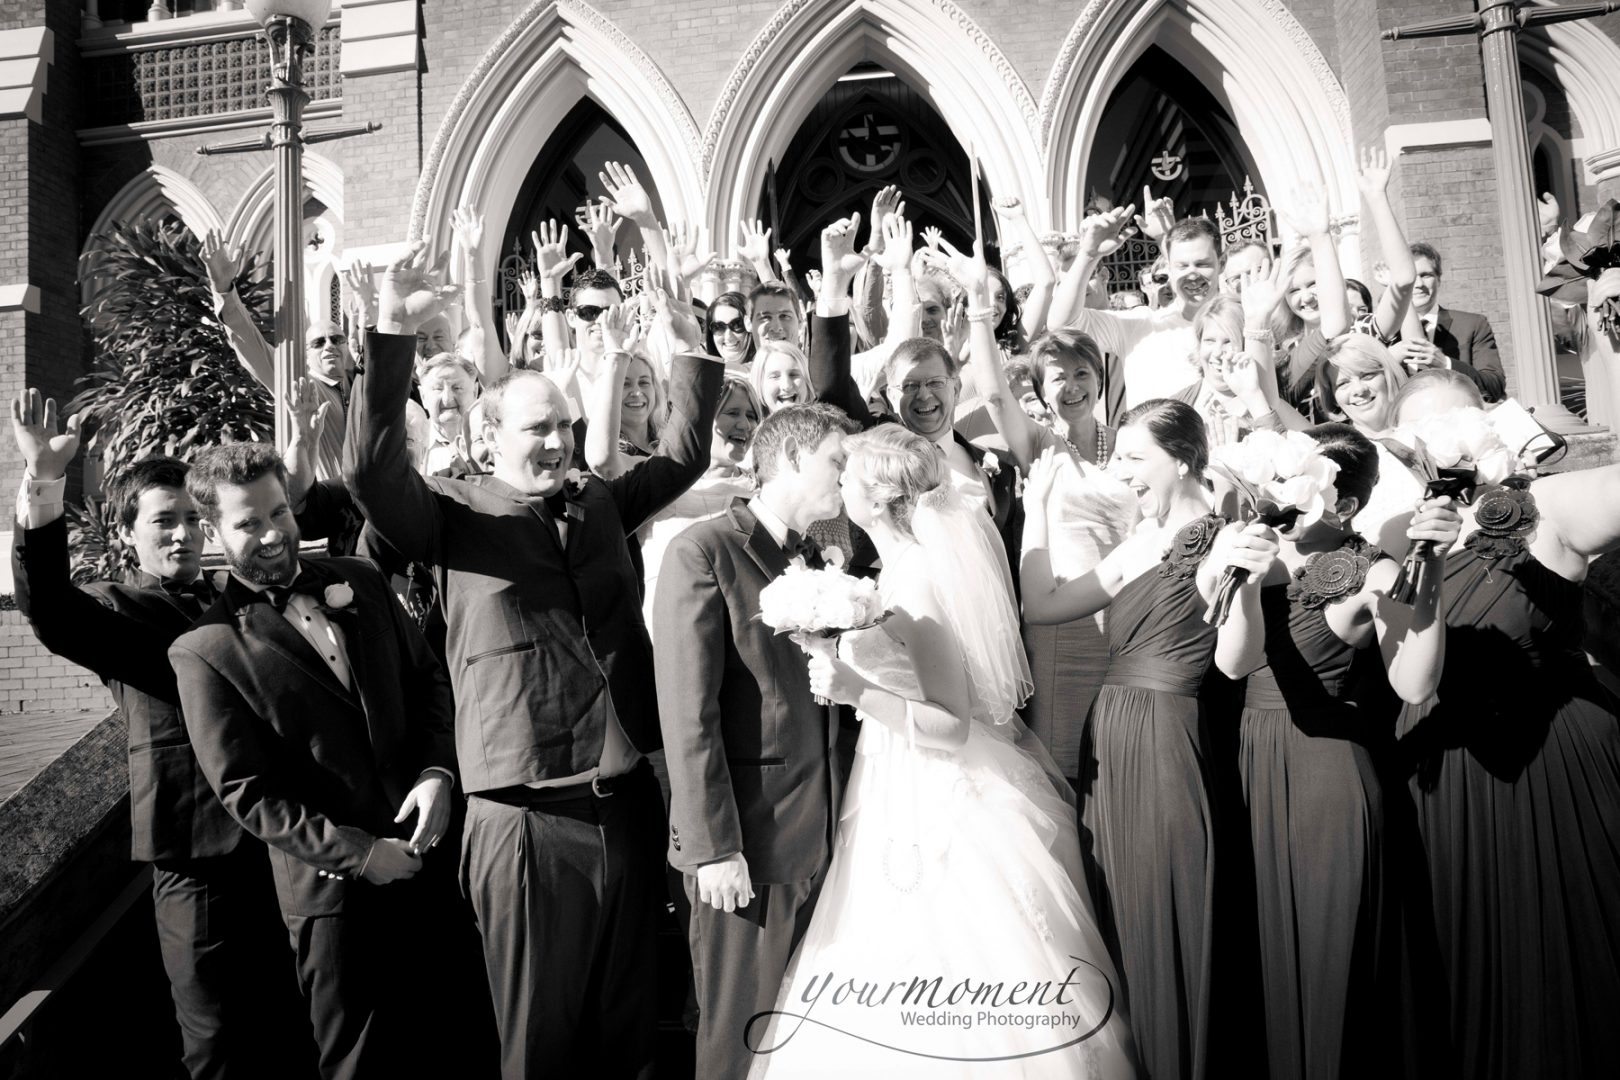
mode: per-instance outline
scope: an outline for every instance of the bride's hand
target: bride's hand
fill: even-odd
[[[854,670],[834,656],[832,648],[812,652],[808,661],[809,682],[812,692],[821,697],[839,704],[856,705],[866,684]]]

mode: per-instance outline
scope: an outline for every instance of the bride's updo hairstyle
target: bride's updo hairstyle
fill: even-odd
[[[848,437],[843,445],[848,455],[846,469],[855,471],[876,498],[885,501],[896,528],[910,537],[912,516],[920,498],[948,482],[945,461],[933,443],[896,423],[884,423],[864,432]]]
[[[1333,481],[1339,498],[1356,498],[1358,510],[1366,506],[1379,477],[1379,461],[1377,449],[1371,440],[1352,425],[1343,423],[1327,423],[1309,428],[1306,433],[1316,441],[1324,457],[1338,464],[1339,470]]]
[[[1188,467],[1189,479],[1200,480],[1209,460],[1209,439],[1203,419],[1191,405],[1172,399],[1160,398],[1143,402],[1125,413],[1120,420],[1120,427],[1133,426],[1143,428],[1170,457]]]

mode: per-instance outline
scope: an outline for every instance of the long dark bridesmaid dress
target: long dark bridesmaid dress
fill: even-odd
[[[1376,647],[1358,651],[1337,636],[1327,622],[1328,607],[1360,592],[1379,549],[1353,534],[1337,549],[1313,554],[1286,582],[1262,587],[1266,665],[1248,677],[1240,734],[1239,763],[1251,829],[1267,1041],[1273,1077],[1327,1078],[1395,1075],[1402,1064],[1401,978],[1399,876],[1386,837],[1386,802],[1382,769],[1391,748],[1390,715],[1359,707],[1353,696],[1369,665],[1382,666]]]
[[[1216,630],[1202,620],[1207,606],[1198,593],[1194,575],[1224,520],[1211,514],[1180,529],[1164,562],[1123,586],[1108,609],[1110,662],[1087,722],[1081,749],[1081,851],[1100,926],[1124,983],[1124,995],[1145,1075],[1156,1080],[1204,1077],[1208,1058],[1214,880],[1213,833],[1205,728],[1198,692],[1213,655]]]
[[[1450,987],[1451,1031],[1463,1076],[1479,1080],[1537,1077],[1612,1077],[1620,1067],[1620,721],[1581,650],[1582,588],[1539,564],[1526,545],[1537,516],[1529,490],[1490,491],[1476,503],[1477,532],[1448,556],[1444,583],[1448,632],[1445,670],[1435,701],[1403,711],[1399,728],[1427,854],[1435,925]]]

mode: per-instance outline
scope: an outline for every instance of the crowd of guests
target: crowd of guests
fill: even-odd
[[[1303,186],[1278,207],[1293,243],[1224,246],[1214,225],[1144,193],[1143,207],[1097,205],[1066,256],[1051,260],[1015,196],[993,201],[1021,286],[988,260],[982,239],[915,235],[899,190],[823,230],[820,267],[799,279],[758,223],[742,223],[739,258],[757,270],[753,290],[698,296],[709,257],[697,232],[661,222],[631,169],[604,166],[606,199],[583,208],[591,267],[554,222],[535,233],[523,311],[494,327],[481,220],[456,213],[457,288],[416,244],[385,270],[350,273],[351,326],[311,325],[286,459],[257,444],[122,464],[108,493],[140,568],[127,582],[71,587],[61,494],[79,430],[31,391],[12,410],[27,470],[17,509],[17,598],[44,644],[106,678],[129,722],[134,858],[152,863],[159,938],[192,1077],[253,1068],[255,1018],[242,985],[275,978],[242,943],[249,913],[274,896],[291,940],[323,1077],[368,1076],[439,1037],[461,1048],[498,1038],[501,1075],[645,1075],[655,1056],[655,929],[667,901],[689,927],[700,1076],[746,1076],[752,1063],[738,1028],[771,1001],[802,922],[770,911],[808,911],[820,873],[807,850],[752,848],[743,785],[768,791],[794,750],[733,744],[705,709],[801,716],[772,697],[704,703],[690,686],[722,653],[694,647],[696,623],[739,616],[689,605],[694,557],[682,534],[747,506],[774,560],[838,549],[853,573],[883,570],[882,546],[826,492],[844,465],[843,435],[889,422],[924,440],[1006,565],[1034,688],[1020,714],[1073,790],[1083,875],[1143,1076],[1597,1076],[1620,1057],[1620,720],[1581,649],[1581,584],[1589,561],[1620,544],[1620,467],[1542,476],[1524,445],[1516,475],[1463,501],[1428,494],[1401,433],[1470,410],[1515,411],[1487,319],[1440,305],[1443,253],[1408,238],[1386,194],[1392,164],[1372,152],[1356,178],[1383,249],[1374,288],[1343,276],[1322,190]],[[1304,433],[1336,467],[1335,502],[1308,528],[1244,522],[1210,455],[1259,431]],[[220,323],[240,360],[268,385],[271,353],[234,293],[237,257],[209,237],[202,247]],[[1163,265],[1111,297],[1100,265],[1136,229],[1159,243]],[[762,483],[798,482],[792,521],[758,511]],[[1227,567],[1248,575],[1224,624],[1204,618]],[[794,782],[836,787],[849,761],[820,740],[827,767]],[[1395,586],[1414,539],[1430,561],[1408,596]],[[616,241],[646,253],[640,281],[615,278]],[[430,1031],[446,994],[473,1018],[455,1032]],[[205,544],[224,552],[226,572],[203,572]],[[750,992],[734,972],[764,956]],[[659,584],[677,550],[679,590]],[[482,967],[483,985],[445,984]],[[1614,270],[1592,298],[1620,293]],[[323,537],[332,558],[299,549]]]

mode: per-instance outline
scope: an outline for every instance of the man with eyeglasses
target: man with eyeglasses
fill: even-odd
[[[353,377],[354,359],[345,333],[330,321],[321,320],[311,323],[305,331],[305,367],[321,398],[329,405],[315,456],[316,478],[323,480],[341,480],[341,462],[350,386]],[[266,388],[274,387],[274,349],[262,336],[236,290],[235,282],[241,266],[241,250],[227,247],[216,232],[204,235],[200,252],[213,298],[213,306],[233,351],[245,368]]]

